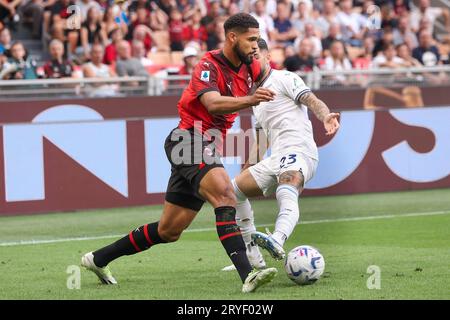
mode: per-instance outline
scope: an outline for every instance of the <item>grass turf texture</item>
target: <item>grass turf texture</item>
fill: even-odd
[[[214,231],[214,214],[210,206],[205,206],[188,231],[176,243],[159,245],[143,253],[118,259],[110,265],[119,286],[101,286],[94,274],[81,269],[81,290],[67,290],[67,266],[78,265],[82,254],[110,243],[117,238],[61,242],[44,244],[5,246],[4,243],[25,240],[46,240],[77,237],[90,237],[125,234],[137,226],[157,220],[160,214],[161,206],[91,211],[33,216],[0,217],[0,299],[449,299],[450,281],[450,189],[409,192],[302,198],[300,202],[302,221],[286,244],[287,251],[300,244],[307,244],[317,247],[325,257],[326,267],[324,276],[315,285],[299,287],[287,278],[283,263],[274,261],[265,253],[267,265],[277,267],[280,272],[272,283],[251,294],[242,294],[240,281],[236,272],[220,272],[221,267],[231,264]],[[257,225],[274,223],[277,210],[276,202],[272,200],[253,201]],[[369,290],[366,285],[369,276],[367,269],[372,264],[381,268],[381,290]],[[349,220],[353,218],[378,216],[395,215],[395,217],[365,220]],[[404,214],[441,212],[435,215],[409,216]],[[313,223],[327,218],[332,221]],[[347,221],[335,221],[349,218]]]

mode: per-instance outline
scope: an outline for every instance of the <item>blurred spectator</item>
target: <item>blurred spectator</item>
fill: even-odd
[[[409,16],[403,16],[399,18],[398,22],[398,26],[393,31],[393,41],[394,45],[398,45],[402,43],[406,43],[409,47],[410,48],[414,48],[418,46],[418,42],[417,37],[414,33],[410,28],[409,23]]]
[[[150,12],[144,7],[138,7],[132,18],[129,31],[128,34],[133,34],[134,30],[135,27],[139,25],[144,25],[149,27],[151,22],[150,21]]]
[[[266,0],[265,3],[266,9],[266,13],[274,19],[276,16],[276,12],[277,0]]]
[[[111,39],[111,43],[110,44],[106,46],[103,61],[103,63],[110,65],[110,64],[114,64],[117,59],[117,44],[123,40],[123,34],[120,28],[117,28],[110,32],[109,37]]]
[[[403,43],[404,44],[399,44],[396,48],[398,56],[403,59],[405,67],[418,67],[422,66],[420,62],[411,55],[411,50],[407,44]]]
[[[307,4],[305,0],[300,0],[298,3],[296,16],[292,21],[293,27],[297,30],[304,30],[306,26],[306,24],[309,24],[313,23],[313,20],[310,13],[310,9]]]
[[[147,76],[148,74],[146,70],[139,59],[135,58],[131,56],[131,50],[130,45],[127,41],[123,40],[118,43],[117,50],[118,58],[116,64],[116,71],[119,76]]]
[[[381,39],[376,42],[374,48],[373,52],[373,56],[376,57],[380,51],[381,52],[388,44],[394,43],[394,35],[392,30],[386,29],[388,30],[383,30],[383,34]]]
[[[184,25],[182,20],[182,16],[181,12],[176,8],[173,8],[170,13],[169,31],[170,39],[170,47],[172,51],[182,51],[184,46],[183,41],[183,33]]]
[[[271,32],[273,32],[274,28],[274,23],[272,17],[266,13],[266,9],[265,2],[264,0],[257,0],[254,4],[254,13],[252,13],[252,14],[258,22],[259,23],[259,27],[261,38],[265,40],[268,44],[271,37],[270,36]]]
[[[435,20],[441,16],[443,16],[447,30],[450,32],[450,21],[449,10],[448,8],[432,7],[430,5],[430,0],[419,0],[418,8],[411,11],[410,21],[412,30],[415,32],[419,31],[419,27],[418,23],[424,16],[429,20],[431,27],[431,31],[433,32]]]
[[[351,70],[352,66],[349,60],[346,55],[344,45],[341,41],[336,41],[331,44],[330,51],[330,56],[326,57],[322,66],[323,69],[329,71],[342,71]],[[330,80],[336,81],[342,84],[347,84],[347,77],[340,74],[329,77]]]
[[[354,59],[353,63],[353,67],[356,69],[364,70],[365,69],[370,69],[372,66],[373,55],[372,55],[375,43],[372,37],[366,37],[363,42],[363,51],[358,57]]]
[[[234,15],[240,12],[240,10],[238,4],[235,2],[231,2],[228,9],[227,15],[229,16]],[[230,0],[226,0],[228,1]]]
[[[378,68],[400,68],[405,66],[405,64],[402,58],[398,57],[397,54],[394,44],[390,43],[385,46],[382,52],[383,53],[378,54],[373,60],[373,67]]]
[[[315,65],[315,61],[312,55],[313,49],[313,43],[309,38],[305,38],[300,42],[298,54],[291,56],[286,58],[283,64],[286,69],[293,72],[298,71],[302,71],[307,72],[312,71]]]
[[[75,3],[76,6],[77,4],[82,21],[85,21],[88,17],[88,11],[93,7],[97,9],[99,13],[101,12],[101,8],[98,2],[91,0],[76,0]]]
[[[411,9],[410,2],[410,0],[390,0],[391,4],[392,4],[394,13],[399,17],[402,17],[408,14]]]
[[[219,4],[219,15],[221,16],[230,15],[232,14],[229,14],[230,7],[232,3],[231,0],[220,0],[216,2],[220,3]]]
[[[199,60],[198,55],[198,50],[193,47],[186,47],[183,52],[183,62],[184,64],[180,69],[178,73],[180,75],[191,75],[193,71],[195,66]]]
[[[101,18],[99,9],[95,6],[91,6],[87,12],[87,16],[86,21],[82,23],[80,33],[80,39],[78,42],[77,54],[82,55],[86,58],[89,58],[90,52],[90,47],[94,44],[101,43],[99,44],[106,45],[107,41],[107,35],[105,31],[102,27]]]
[[[157,0],[152,3],[155,3],[168,17],[170,14],[170,12],[176,3],[176,1],[170,0]]]
[[[23,0],[0,0],[0,21],[7,21],[9,27],[14,29],[16,24],[20,21],[20,17],[17,11],[18,8],[22,1]]]
[[[50,42],[49,47],[49,51],[51,58],[43,67],[45,76],[47,78],[64,78],[73,76],[74,68],[72,63],[64,58],[64,44],[59,40],[55,39]]]
[[[150,51],[152,47],[152,41],[153,33],[151,29],[148,26],[144,25],[139,25],[137,26],[136,26],[133,32],[132,42],[133,41],[138,41],[143,42],[145,51],[145,55],[147,55]]]
[[[438,49],[433,43],[433,39],[431,34],[429,31],[423,30],[419,35],[419,46],[413,50],[412,56],[425,66],[434,66],[439,64],[440,58],[440,54]]]
[[[279,2],[277,5],[277,17],[274,21],[274,26],[273,37],[272,37],[276,44],[283,47],[287,45],[293,44],[294,40],[296,39],[298,35],[297,30],[293,26],[290,20],[290,9],[288,5],[284,2]]]
[[[116,14],[114,11],[114,6],[107,6],[103,15],[103,19],[104,29],[107,35],[111,33],[110,32],[119,27],[122,31],[123,35],[128,33],[128,26],[126,22],[121,19],[116,19]],[[132,4],[136,3],[137,2],[133,2]]]
[[[83,74],[85,78],[101,78],[106,79],[117,76],[113,69],[107,65],[102,63],[102,61],[104,54],[104,50],[102,44],[94,44],[91,49],[91,62],[85,63],[82,67]],[[115,96],[117,93],[117,86],[110,84],[103,84],[92,84],[88,89],[89,95],[97,97],[104,96]]]
[[[321,38],[326,38],[329,34],[330,28],[332,24],[334,24],[338,23],[337,14],[337,9],[334,0],[324,0],[323,2],[323,6],[322,11],[320,15],[315,21],[315,25],[321,35]]]
[[[211,33],[208,33],[208,38],[206,42],[207,44],[207,50],[211,50],[218,49],[222,47],[225,41],[225,34],[223,24],[224,26],[224,20],[222,19],[218,19],[220,20],[213,24],[214,28]]]
[[[196,9],[191,16],[188,22],[185,26],[183,30],[183,37],[184,41],[188,40],[197,42],[202,48],[205,52],[207,50],[206,46],[206,42],[208,39],[208,34],[206,28],[200,23],[201,19],[201,11],[198,9]],[[261,29],[261,23],[260,25],[260,31]]]
[[[36,61],[27,56],[27,53],[24,46],[21,42],[16,42],[10,47],[11,56],[3,66],[3,68],[0,74],[0,79],[7,80],[16,79],[14,80],[29,79],[37,79],[38,77],[36,71]]]
[[[209,9],[207,15],[202,18],[201,20],[201,24],[205,26],[205,27],[210,24],[214,22],[220,15],[220,2],[217,0],[213,0],[209,2]]]
[[[74,12],[74,10],[69,10],[69,6],[74,5],[74,2],[71,0],[58,0],[49,8],[51,12],[51,19],[50,23],[53,27],[55,29],[59,29],[56,31],[63,33],[67,25],[65,22]]]
[[[176,0],[176,5],[178,9],[182,14],[183,18],[183,20],[188,20],[196,11],[200,12],[200,16],[199,20],[201,19],[202,15],[201,16],[201,11],[200,9],[194,0]]]
[[[345,42],[352,46],[362,46],[362,40],[364,36],[366,29],[365,19],[362,16],[362,15],[353,11],[353,7],[352,0],[345,0],[341,1],[340,0],[341,10],[337,15],[338,22],[341,26],[341,30],[343,38]]]
[[[381,20],[381,28],[384,30],[392,30],[397,27],[398,21],[394,11],[392,9],[392,5],[388,3],[384,3],[383,5],[382,3],[380,10],[382,22]]]
[[[432,34],[432,35],[434,39],[434,29],[432,24],[431,23],[430,19],[425,16],[423,16],[420,20],[418,29],[416,33],[417,36],[417,38],[421,31],[426,31]]]
[[[151,12],[150,0],[134,0],[128,7],[128,11],[130,19],[132,23],[137,20],[137,11],[140,9],[144,9],[145,12],[147,17],[149,17]]]
[[[170,11],[167,12],[163,10],[154,1],[150,1],[150,5],[152,9],[150,13],[150,27],[153,31],[166,30],[167,30],[167,26],[169,21],[169,13]]]
[[[153,65],[153,61],[151,59],[147,58],[146,51],[145,47],[143,42],[138,40],[133,40],[132,43],[132,55],[133,57],[138,59],[144,67],[147,67]]]
[[[293,48],[295,47],[291,45],[284,47],[284,57],[286,58],[295,56],[297,53],[295,52],[300,51]],[[301,46],[301,43],[300,44]]]
[[[11,41],[11,33],[9,29],[5,27],[0,32],[0,55],[3,55],[7,57],[7,58],[11,57],[10,49],[11,47],[12,42]]]
[[[311,23],[307,23],[308,24],[305,24],[304,34],[305,32],[304,38],[310,39],[313,46],[312,55],[314,58],[318,58],[321,56],[322,52],[322,43],[320,39],[316,34],[315,26]]]
[[[44,5],[44,0],[26,0],[22,1],[22,5],[19,9],[25,21],[30,23],[32,27],[32,34],[31,32],[32,37],[36,39],[40,39],[41,35],[43,19]]]
[[[328,35],[324,38],[323,37],[322,42],[323,56],[325,57],[329,55],[329,49],[332,43],[337,40],[341,40],[342,36],[340,30],[340,25],[337,23],[331,23],[328,31],[327,32]]]

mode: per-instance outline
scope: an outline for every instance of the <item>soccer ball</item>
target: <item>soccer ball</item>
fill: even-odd
[[[289,278],[290,279],[297,284],[302,285],[312,284],[318,280],[324,272],[325,266],[325,260],[319,251],[313,247],[305,245],[301,245],[291,250],[288,254],[285,261],[285,269]]]

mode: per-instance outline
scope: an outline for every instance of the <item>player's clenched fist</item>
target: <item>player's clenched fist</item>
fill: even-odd
[[[251,97],[252,105],[257,105],[261,102],[265,102],[274,100],[275,94],[272,90],[265,88],[258,88],[256,90]]]

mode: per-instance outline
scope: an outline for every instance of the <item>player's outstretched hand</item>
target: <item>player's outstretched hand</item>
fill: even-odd
[[[323,121],[326,132],[326,135],[331,135],[335,133],[336,133],[340,126],[338,119],[339,119],[340,114],[338,113],[330,113],[326,115]]]
[[[272,90],[265,88],[258,88],[251,97],[252,99],[252,105],[257,105],[261,102],[265,102],[272,101],[274,98],[275,94]]]

